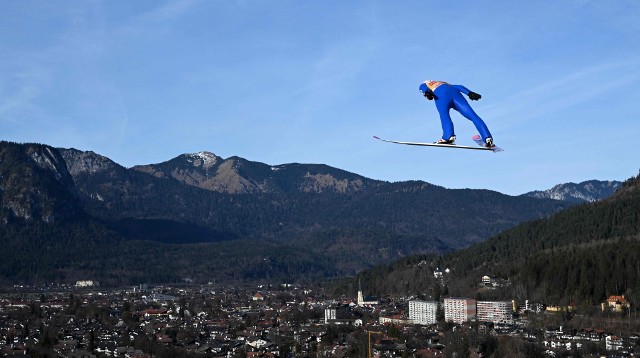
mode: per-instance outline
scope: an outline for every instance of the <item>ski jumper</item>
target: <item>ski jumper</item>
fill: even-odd
[[[484,121],[476,114],[461,93],[468,95],[472,91],[461,85],[452,85],[442,81],[436,81],[428,80],[420,84],[419,90],[425,96],[432,95],[435,100],[435,104],[440,116],[443,132],[442,139],[448,140],[455,135],[453,123],[451,119],[449,111],[453,108],[473,123],[477,129],[482,138],[483,142],[488,138],[493,138]]]

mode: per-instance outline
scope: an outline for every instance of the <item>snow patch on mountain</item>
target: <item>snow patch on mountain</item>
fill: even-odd
[[[187,156],[187,160],[192,164],[197,167],[201,167],[208,168],[215,166],[220,158],[214,154],[210,152],[205,151],[201,151],[201,152],[189,154],[185,156]]]

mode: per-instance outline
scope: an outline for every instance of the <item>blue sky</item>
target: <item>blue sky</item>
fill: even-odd
[[[485,188],[512,195],[590,179],[624,180],[639,173],[640,165],[640,40],[640,1],[537,1],[533,2],[479,1],[141,1],[20,1],[0,1],[0,139],[95,151],[127,167],[165,161],[184,153],[209,151],[223,157],[237,156],[269,164],[321,163],[384,181],[422,180],[449,188]],[[435,105],[419,96],[418,85],[427,78],[461,84],[482,95],[481,101],[470,103],[490,128],[503,153],[403,146],[374,141],[371,136],[410,141],[435,141],[442,133]],[[452,110],[458,144],[473,145],[474,125]]]

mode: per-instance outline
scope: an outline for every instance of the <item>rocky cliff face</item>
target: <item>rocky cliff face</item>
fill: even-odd
[[[123,168],[108,158],[97,154],[91,151],[82,151],[74,149],[60,149],[60,152],[64,160],[67,167],[68,171],[73,177],[82,174],[94,174],[100,172],[109,171],[118,168]]]
[[[224,159],[209,152],[201,152],[192,154],[184,154],[164,163],[136,166],[132,169],[161,178],[173,178],[185,184],[212,191],[231,194],[260,193],[305,192],[318,193],[328,191],[342,193],[357,191],[376,182],[357,175],[323,165],[287,164],[272,166],[262,163],[249,161],[238,157]]]
[[[543,198],[567,201],[580,203],[585,202],[593,202],[607,198],[620,188],[622,183],[618,181],[604,181],[593,180],[582,182],[577,184],[573,183],[559,184],[550,189],[542,191],[533,191],[522,195],[538,198]]]
[[[8,142],[0,142],[0,210],[4,211],[3,220],[6,222],[13,219],[32,220],[47,222],[52,222],[73,217],[82,212],[77,204],[77,200],[73,178],[67,169],[65,161],[58,150],[49,146],[36,144],[26,144],[22,145]]]

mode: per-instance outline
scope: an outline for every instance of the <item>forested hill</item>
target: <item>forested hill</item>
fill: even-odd
[[[395,282],[403,282],[415,289],[430,290],[432,285],[428,279],[418,284],[412,277],[428,277],[436,267],[450,268],[449,289],[451,294],[462,295],[474,294],[481,277],[487,274],[510,281],[505,297],[534,300],[555,304],[561,303],[592,304],[601,302],[610,295],[624,295],[635,303],[640,304],[640,175],[624,182],[621,189],[607,199],[593,203],[575,206],[550,217],[525,223],[503,232],[477,245],[442,256],[420,256],[408,257],[393,265],[380,268],[364,274],[372,290],[379,294],[389,293],[388,288],[403,289]]]
[[[640,175],[625,182],[622,189],[605,201],[579,206],[558,214],[551,218],[518,227],[495,237],[480,248],[474,248],[465,253],[459,263],[474,256],[483,259],[474,261],[478,264],[490,264],[494,252],[501,252],[512,262],[521,262],[519,269],[507,264],[500,274],[505,275],[511,270],[516,285],[535,299],[545,298],[558,303],[576,302],[590,304],[599,303],[610,295],[625,295],[636,304],[640,304]],[[467,270],[472,267],[465,264]]]
[[[599,243],[615,242],[636,238],[640,231],[640,176],[625,181],[620,190],[607,199],[594,203],[575,206],[550,217],[523,224],[499,234],[481,244],[471,247],[456,254],[455,257],[460,259],[460,268],[466,270],[478,267],[502,262],[517,261],[527,258],[533,253],[548,255],[558,248],[563,247],[579,249]]]

